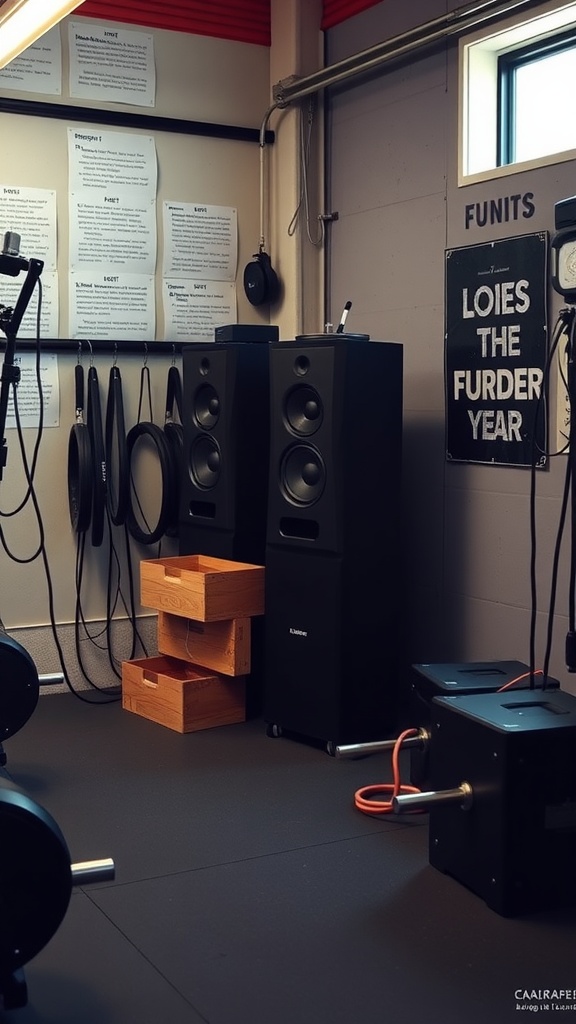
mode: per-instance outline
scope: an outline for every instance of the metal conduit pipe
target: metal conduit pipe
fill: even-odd
[[[469,30],[493,19],[497,20],[516,11],[541,6],[542,0],[485,0],[467,5],[347,58],[335,64],[300,78],[295,76],[282,80],[273,87],[274,106],[267,113],[266,121],[274,108],[283,109],[292,102],[357,75],[376,69],[387,62],[436,43],[447,37]]]

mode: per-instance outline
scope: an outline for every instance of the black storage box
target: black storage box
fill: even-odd
[[[241,343],[267,343],[278,342],[279,338],[279,328],[275,325],[230,324],[216,327],[214,341],[220,343],[226,342]]]
[[[435,697],[449,696],[458,697],[466,695],[484,693],[495,693],[515,681],[512,688],[519,691],[530,688],[529,666],[519,661],[505,659],[504,661],[457,663],[431,663],[413,664],[412,669],[410,712],[412,717],[409,725],[426,729],[430,729],[432,703]],[[411,751],[410,764],[411,783],[420,788],[428,788],[427,778],[429,769],[429,744],[424,748],[415,748]],[[559,689],[559,681],[548,677],[547,688],[553,690]],[[542,688],[542,677],[535,674],[534,681],[536,688]]]
[[[505,916],[576,905],[576,697],[564,691],[510,691],[502,693],[436,698],[433,703],[433,720],[430,747],[430,788],[436,792],[469,783],[473,792],[469,810],[458,803],[431,806],[429,826],[429,863],[457,880],[482,898],[491,909]]]

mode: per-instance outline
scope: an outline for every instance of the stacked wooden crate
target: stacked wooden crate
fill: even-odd
[[[140,568],[141,604],[158,611],[158,656],[122,662],[122,708],[182,733],[245,721],[246,714],[246,675],[250,672],[251,654],[251,618],[264,614],[264,567],[199,555],[142,560]]]

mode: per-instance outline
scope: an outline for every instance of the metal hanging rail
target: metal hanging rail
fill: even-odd
[[[39,344],[41,351],[50,353],[63,352],[76,353],[80,352],[84,355],[92,353],[116,354],[141,356],[157,355],[172,356],[181,354],[183,348],[195,342],[148,341],[150,342],[129,340],[85,339],[78,340],[58,339],[41,339]],[[36,351],[38,347],[38,341],[31,339],[18,339],[17,344],[18,351]],[[2,358],[6,340],[0,336],[0,361]]]
[[[261,144],[261,134],[259,128],[254,128],[190,120],[111,109],[6,97],[0,97],[0,112],[62,120],[148,131],[157,131],[235,141],[243,141]],[[274,133],[270,130],[266,135],[266,143],[274,143]]]
[[[447,38],[518,11],[542,5],[542,0],[485,0],[467,5],[347,58],[335,64],[300,78],[293,76],[278,83],[273,87],[274,107],[283,109],[292,102],[361,74],[375,70],[388,62],[437,43]]]

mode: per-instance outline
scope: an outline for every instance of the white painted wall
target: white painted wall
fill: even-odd
[[[270,99],[270,50],[266,47],[163,31],[153,31],[157,84],[155,115],[258,129]],[[157,307],[161,310],[161,209],[163,200],[174,199],[237,207],[239,240],[238,279],[238,322],[263,323],[269,321],[269,309],[251,307],[243,293],[242,270],[257,248],[259,233],[259,144],[159,132],[155,134],[158,157],[158,234]],[[74,354],[59,355],[60,427],[44,431],[37,477],[37,492],[45,527],[47,555],[53,583],[55,615],[75,679],[82,682],[75,665],[73,633],[75,614],[75,537],[70,526],[67,487],[67,446],[74,415]],[[3,140],[0,179],[3,183],[56,189],[58,209],[58,262],[60,293],[60,338],[68,338],[68,239],[67,120],[59,120],[0,112],[0,129]],[[2,551],[0,578],[0,618],[33,656],[41,674],[58,670],[58,660],[49,629],[48,591],[42,561],[17,565]],[[108,545],[87,553],[83,593],[85,616],[99,621],[105,616]],[[134,355],[122,354],[117,361],[122,374],[128,428],[136,421],[140,379],[145,347],[134,344]],[[15,432],[10,430],[8,463],[0,488],[0,507],[6,511],[15,507],[23,493],[23,479]],[[1,523],[10,546],[20,557],[27,556],[36,548],[38,532],[33,515],[27,511]],[[148,357],[153,394],[154,421],[163,424],[167,371],[173,357],[169,344],[165,354]],[[60,25],[64,59],[62,97],[46,97],[49,102],[88,105],[85,101],[71,101],[67,93],[67,20]],[[114,682],[105,656],[101,658],[89,643],[83,648],[101,683]],[[94,360],[100,379],[103,405],[106,398],[111,356],[97,355]],[[158,549],[131,545],[136,581],[140,557],[158,557]],[[151,492],[158,488],[158,467],[151,464],[147,487]],[[43,96],[9,90],[6,97],[42,101]],[[143,108],[108,103],[100,105],[142,114]],[[174,540],[164,542],[162,554],[178,553]],[[120,628],[120,654],[126,656],[126,637]],[[35,433],[26,429],[26,442],[31,449]],[[121,25],[135,31],[147,31],[136,26]],[[121,532],[115,539],[122,546]]]

